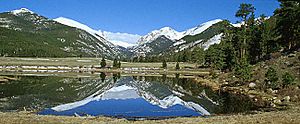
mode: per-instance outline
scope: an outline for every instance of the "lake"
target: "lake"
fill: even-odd
[[[214,91],[208,87],[203,86],[198,82],[194,78],[201,78],[196,75],[187,77],[179,74],[171,75],[141,76],[127,76],[117,73],[113,74],[109,73],[100,73],[93,76],[75,77],[69,77],[53,75],[22,75],[14,76],[19,80],[11,80],[7,82],[0,83],[0,111],[4,112],[28,110],[36,111],[37,114],[44,115],[80,116],[102,116],[132,119],[159,119],[177,117],[182,117],[205,116],[241,112],[255,109],[255,107],[250,101],[248,97],[231,94],[226,92]]]

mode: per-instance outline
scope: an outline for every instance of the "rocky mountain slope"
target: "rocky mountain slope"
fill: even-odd
[[[100,36],[91,33],[81,29],[68,26],[62,24],[35,13],[23,7],[22,9],[9,12],[0,13],[0,56],[10,56],[33,57],[77,57],[84,56],[89,57],[104,56],[110,58],[112,58],[119,55],[121,53],[116,49],[106,40]]]
[[[119,33],[114,33],[97,30],[95,30],[81,23],[67,18],[61,17],[52,20],[37,14],[27,9],[23,8],[22,9],[9,12],[0,13],[0,23],[1,37],[0,56],[41,57],[78,57],[82,56],[91,57],[104,56],[110,58],[114,58],[118,56],[122,58],[128,58],[136,56],[159,55],[166,53],[178,52],[198,46],[207,49],[211,44],[219,43],[222,35],[222,29],[226,26],[222,20],[218,19],[207,22],[193,28],[180,32],[177,31],[169,27],[165,27],[158,30],[155,30],[142,37],[138,35]],[[132,46],[132,44],[124,43],[122,42],[127,40],[131,41],[139,39],[136,46]],[[121,44],[128,47],[127,49],[115,44]]]
[[[202,24],[194,28],[192,28],[182,32],[178,32],[171,28],[167,27],[163,28],[159,30],[155,30],[146,35],[142,37],[141,38],[138,43],[140,45],[133,47],[129,48],[129,51],[133,52],[135,56],[136,56],[159,55],[168,52],[177,52],[192,48],[197,46],[206,49],[211,45],[216,43],[220,43],[222,35],[222,31],[229,25],[223,21],[219,19],[217,19]]]

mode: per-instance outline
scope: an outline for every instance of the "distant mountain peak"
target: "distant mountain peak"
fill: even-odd
[[[164,31],[175,30],[170,27],[164,27],[159,30]]]
[[[168,38],[172,40],[173,40],[177,39],[181,37],[181,34],[175,30],[170,27],[164,27],[162,28],[157,30],[153,30],[153,31],[144,36],[139,39],[138,44],[142,44],[150,42],[163,35]]]
[[[26,8],[21,8],[16,10],[10,11],[15,15],[16,15],[24,13],[29,13],[33,14],[34,12]]]
[[[116,45],[120,46],[125,47],[125,48],[130,47],[135,45],[135,41],[136,41],[142,36],[140,36],[136,34],[121,33],[119,32],[116,33],[112,32],[97,30],[93,29],[84,24],[81,23],[74,20],[63,17],[59,17],[55,19],[53,19],[53,20],[65,25],[73,27],[84,30],[88,32],[97,38],[100,39],[104,38],[108,45],[114,47],[116,47],[112,45]]]
[[[151,32],[144,36],[139,39],[138,44],[141,45],[145,43],[148,43],[163,35],[171,40],[178,40],[187,35],[195,35],[200,33],[204,31],[214,24],[219,23],[217,22],[223,21],[220,19],[214,19],[216,20],[212,20],[199,25],[198,26],[187,30],[182,32],[179,32],[170,27],[164,27],[160,29],[151,31]]]

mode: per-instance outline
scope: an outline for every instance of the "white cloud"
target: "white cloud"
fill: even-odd
[[[117,32],[118,33],[103,31],[98,31],[101,32],[102,36],[103,36],[108,40],[112,42],[113,44],[125,47],[135,46],[137,42],[141,37],[140,35],[134,34],[123,33]]]

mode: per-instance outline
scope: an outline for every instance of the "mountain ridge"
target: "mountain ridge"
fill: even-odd
[[[40,57],[55,57],[94,56],[103,56],[107,57],[112,58],[119,55],[119,51],[113,49],[104,42],[107,42],[103,39],[97,38],[94,36],[83,30],[63,25],[57,22],[35,13],[30,10],[25,8],[19,9],[8,12],[0,13],[0,23],[1,31],[0,48],[1,56],[7,56]]]

